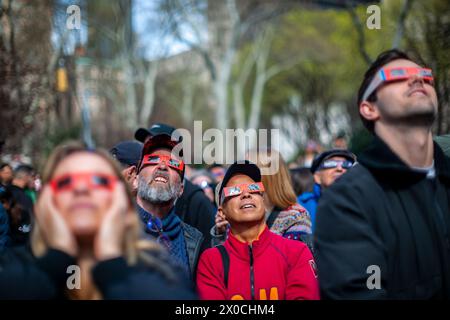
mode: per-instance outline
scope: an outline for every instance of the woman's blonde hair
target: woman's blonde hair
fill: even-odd
[[[286,164],[280,153],[275,150],[269,148],[265,150],[253,150],[249,152],[248,157],[250,161],[254,161],[261,170],[262,172],[262,181],[265,188],[265,194],[274,206],[283,210],[297,202],[297,198],[294,191],[287,165]],[[264,174],[264,168],[278,168],[278,170],[271,174]]]
[[[126,193],[130,208],[135,211],[134,201],[130,190],[124,178],[123,178],[119,164],[111,157],[107,151],[101,149],[89,150],[81,143],[76,141],[72,141],[56,147],[50,156],[42,172],[42,180],[43,184],[47,184],[53,177],[55,171],[61,161],[71,155],[82,152],[87,152],[98,156],[105,160],[110,166],[114,172],[115,176],[123,183],[126,188]],[[152,261],[151,257],[143,252],[143,250],[150,251],[161,251],[162,247],[155,241],[143,240],[139,240],[139,236],[142,226],[137,213],[133,215],[132,222],[125,232],[122,248],[125,258],[129,265],[133,265],[137,263],[138,258],[156,267],[156,262]],[[43,256],[47,250],[47,245],[39,227],[39,223],[36,222],[33,227],[31,239],[31,245],[32,251],[35,256]]]

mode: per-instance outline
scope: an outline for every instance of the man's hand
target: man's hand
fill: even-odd
[[[56,208],[54,204],[53,193],[52,189],[47,184],[43,189],[41,194],[34,208],[35,216],[43,237],[49,247],[63,251],[72,256],[76,256],[78,249],[76,241],[67,223],[60,213]]]

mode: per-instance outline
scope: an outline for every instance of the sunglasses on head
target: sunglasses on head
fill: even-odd
[[[362,101],[366,100],[374,91],[384,83],[395,81],[404,80],[408,79],[412,76],[418,76],[422,78],[425,82],[431,85],[435,84],[434,83],[434,79],[432,74],[432,70],[427,68],[405,67],[397,67],[395,68],[383,68],[378,71],[370,84],[366,90],[363,96]]]
[[[319,171],[321,169],[327,169],[336,168],[340,165],[343,169],[350,169],[354,164],[354,162],[347,160],[325,160],[324,163],[323,161],[319,167]]]
[[[50,181],[50,185],[52,189],[56,192],[72,190],[77,182],[83,182],[87,184],[90,189],[104,189],[112,191],[117,180],[115,176],[98,173],[77,173],[75,174],[67,174],[57,177]]]
[[[141,170],[144,166],[151,165],[156,165],[162,162],[163,161],[170,167],[180,172],[180,173],[183,172],[184,168],[184,162],[180,160],[170,157],[172,156],[155,154],[151,154],[149,155],[145,155],[144,157],[141,166]]]
[[[243,184],[235,185],[237,186],[225,187],[223,189],[223,194],[222,201],[226,198],[237,196],[241,194],[245,191],[249,192],[250,193],[261,193],[265,191],[264,187],[262,182],[254,182],[256,183]]]

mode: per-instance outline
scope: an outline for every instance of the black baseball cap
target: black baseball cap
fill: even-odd
[[[218,194],[216,198],[220,204],[223,189],[227,184],[232,177],[237,174],[242,174],[248,176],[256,182],[261,182],[261,174],[260,170],[257,165],[247,160],[243,161],[238,161],[234,163],[228,168],[222,181],[219,188],[217,190]]]
[[[351,152],[345,149],[332,149],[324,152],[318,155],[314,160],[312,164],[310,169],[312,173],[315,173],[323,161],[324,161],[332,157],[339,156],[343,157],[352,162],[356,162],[356,156]]]
[[[120,142],[110,149],[109,153],[121,163],[129,166],[133,166],[133,165],[137,166],[141,158],[142,148],[143,150],[143,144],[139,142],[135,141],[124,141]]]
[[[139,128],[135,133],[135,139],[143,143],[148,136],[154,136],[162,134],[166,135],[171,136],[172,134],[175,130],[175,128],[166,124],[162,123],[154,123],[149,129],[143,128]]]

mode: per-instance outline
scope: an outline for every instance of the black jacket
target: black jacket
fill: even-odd
[[[195,228],[187,224],[182,222],[181,225],[185,241],[186,249],[188,255],[189,263],[191,274],[191,279],[195,279],[198,262],[201,254],[203,252],[202,243],[204,243],[204,238],[201,232]]]
[[[345,299],[413,299],[450,298],[450,209],[449,205],[450,193],[450,159],[444,155],[439,146],[434,145],[434,161],[436,172],[436,179],[427,179],[425,174],[412,170],[397,157],[381,139],[375,138],[374,142],[358,159],[360,164],[351,169],[325,191],[319,202],[315,235],[315,253],[322,298]],[[374,276],[378,273],[372,266],[379,267],[381,279],[381,289],[368,289],[368,284],[377,285]]]
[[[14,200],[15,206],[19,207],[20,213],[20,218],[17,224],[13,224],[13,219],[10,219],[10,246],[19,246],[27,244],[29,238],[33,216],[33,204],[31,198],[26,194],[24,189],[10,184],[7,188],[12,194]]]
[[[182,221],[199,230],[203,235],[202,251],[212,246],[211,245],[211,239],[210,230],[215,224],[215,216],[216,210],[209,200],[200,188],[192,183],[188,180],[185,180],[184,191],[180,198],[176,202],[175,207],[175,211]]]
[[[28,247],[23,246],[10,249],[0,256],[0,300],[5,299],[66,299],[64,292],[67,287],[67,281],[71,274],[67,272],[67,268],[72,265],[76,265],[75,259],[62,251],[51,249],[41,258],[35,258]],[[99,262],[92,270],[93,279],[104,299],[192,299],[196,298],[193,289],[185,278],[168,279],[155,269],[139,263],[135,266],[128,266],[123,257]]]

